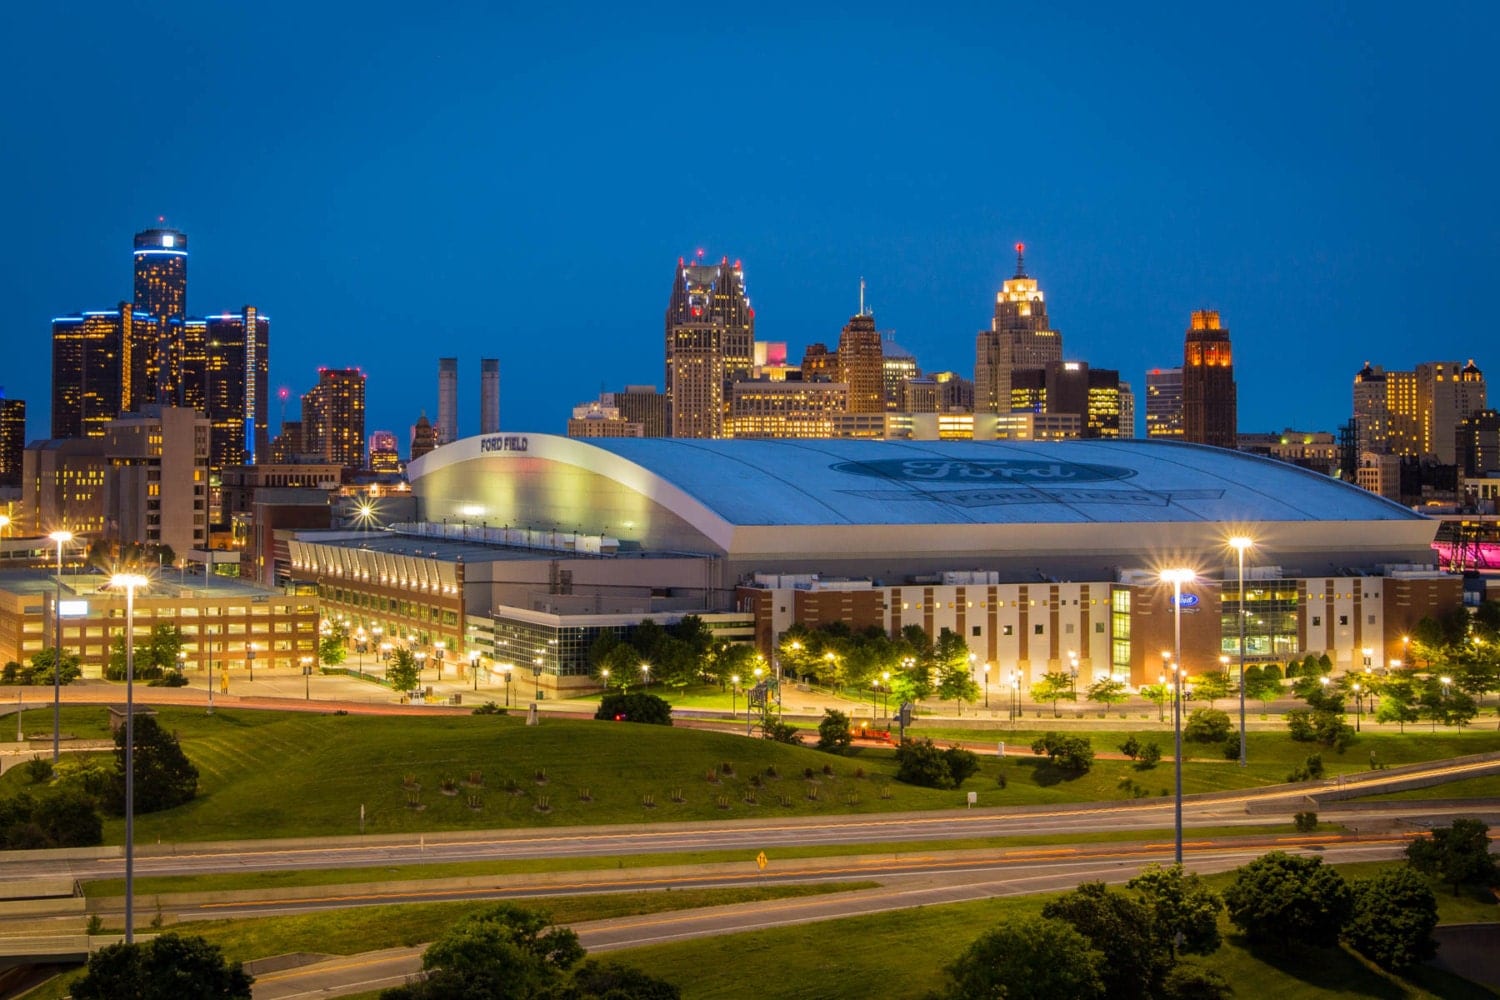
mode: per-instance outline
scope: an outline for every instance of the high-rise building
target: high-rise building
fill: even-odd
[[[1358,453],[1386,453],[1389,447],[1390,427],[1390,411],[1387,399],[1387,380],[1385,370],[1366,361],[1363,367],[1355,376],[1353,386],[1353,409]]]
[[[657,391],[655,385],[626,385],[625,390],[600,396],[602,405],[617,408],[622,418],[629,422],[640,423],[643,437],[669,437],[668,407],[666,394]]]
[[[836,352],[830,352],[823,342],[812,342],[805,349],[800,368],[803,380],[810,382],[822,381],[833,382],[838,380],[838,357]]]
[[[320,456],[323,461],[353,469],[365,468],[365,376],[359,368],[334,369],[319,368],[319,383],[302,397],[302,410],[306,448],[310,454]]]
[[[481,358],[480,414],[479,429],[481,434],[487,435],[497,433],[500,429],[500,367],[498,358]]]
[[[456,357],[438,358],[438,417],[436,428],[439,445],[458,441],[458,365]]]
[[[169,228],[151,228],[135,233],[133,253],[134,286],[133,302],[138,321],[132,325],[130,351],[132,399],[128,409],[134,411],[148,403],[175,401],[180,397],[184,325],[186,314],[188,241],[185,233]],[[153,318],[154,322],[146,322],[145,317]]]
[[[26,404],[24,400],[5,398],[4,388],[0,386],[0,488],[15,489],[21,487],[23,458],[26,442]]]
[[[1086,400],[1082,434],[1086,438],[1120,438],[1133,436],[1127,423],[1124,399],[1129,386],[1121,384],[1118,370],[1098,369],[1086,369]]]
[[[1434,456],[1441,465],[1456,465],[1455,436],[1460,422],[1475,412],[1487,408],[1486,384],[1482,373],[1471,360],[1465,366],[1455,362],[1428,362],[1416,366],[1417,406],[1422,422],[1422,454]]]
[[[824,438],[834,436],[837,417],[850,412],[848,386],[843,383],[758,380],[741,380],[734,383],[730,418],[728,424],[729,435],[738,438]],[[878,410],[859,412],[884,414],[883,404]]]
[[[902,387],[906,381],[918,378],[921,373],[915,356],[908,350],[895,342],[893,333],[882,333],[881,350],[884,390],[886,409],[893,412],[901,410],[903,396]]]
[[[975,384],[976,412],[993,413],[1007,412],[1012,372],[1043,369],[1048,363],[1062,361],[1061,335],[1050,327],[1044,295],[1035,279],[1026,274],[1024,262],[1024,244],[1018,243],[1016,272],[1011,279],[1003,282],[1001,291],[997,293],[994,318],[990,329],[979,333],[976,341]]]
[[[1183,437],[1186,441],[1233,449],[1237,444],[1237,404],[1229,330],[1221,326],[1219,312],[1212,310],[1193,311],[1186,335],[1182,378],[1183,396]]]
[[[438,446],[436,430],[423,411],[411,429],[410,458],[414,460],[433,451]]]
[[[876,328],[873,316],[865,310],[850,319],[841,332],[837,356],[838,380],[848,386],[847,413],[882,413],[886,411],[885,375],[883,366],[882,339]]]
[[[1148,370],[1146,374],[1146,398],[1145,425],[1147,437],[1181,438],[1183,434],[1183,372],[1181,367],[1163,369],[1159,368]]]
[[[52,438],[103,437],[105,423],[131,407],[132,398],[128,352],[134,341],[135,311],[131,303],[121,303],[116,310],[86,312],[52,320]]]
[[[1455,436],[1456,463],[1461,476],[1472,477],[1485,477],[1500,471],[1500,413],[1493,409],[1483,409],[1473,413],[1459,423]]]
[[[567,436],[573,438],[588,438],[643,437],[643,427],[640,423],[625,419],[618,408],[605,403],[603,395],[599,400],[583,403],[573,408],[572,415],[567,424]]]
[[[209,444],[208,421],[191,408],[151,406],[108,423],[103,444],[106,462],[104,501],[106,535],[125,544],[167,545],[179,556],[208,547],[209,501]]]
[[[723,436],[728,384],[749,376],[754,363],[754,312],[745,293],[743,270],[739,260],[731,264],[726,256],[718,265],[703,264],[701,250],[693,264],[679,258],[665,319],[665,372],[671,431],[673,437],[713,438]]]
[[[29,442],[23,455],[21,518],[24,532],[35,535],[47,534],[57,530],[66,530],[78,535],[99,535],[104,529],[104,488],[106,465],[104,435],[92,437],[55,438]]]
[[[214,470],[266,461],[269,453],[269,318],[249,304],[236,313],[227,312],[184,323],[183,404],[203,412],[211,424],[210,465]]]
[[[1137,434],[1136,425],[1136,409],[1134,393],[1130,383],[1121,380],[1119,384],[1120,402],[1120,437],[1125,438],[1135,438]]]
[[[400,458],[396,435],[390,431],[378,430],[369,435],[369,466],[371,471],[379,473],[401,473],[403,467]]]

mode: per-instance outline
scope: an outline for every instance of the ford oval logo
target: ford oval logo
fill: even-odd
[[[934,482],[995,485],[1014,484],[1032,486],[1127,480],[1135,476],[1137,470],[1117,466],[1038,460],[989,459],[970,460],[932,458],[840,463],[832,467],[833,471],[887,480],[930,483]]]
[[[1198,595],[1190,593],[1182,593],[1179,598],[1178,602],[1178,606],[1183,609],[1189,609],[1196,608],[1199,604],[1199,599]]]

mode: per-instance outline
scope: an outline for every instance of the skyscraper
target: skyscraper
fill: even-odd
[[[26,443],[26,404],[24,400],[5,398],[4,388],[0,386],[0,488],[20,488],[22,480],[23,457]]]
[[[400,460],[396,435],[390,431],[376,430],[369,437],[369,466],[372,472],[400,474],[403,465]]]
[[[438,373],[438,418],[436,426],[439,445],[458,441],[458,365],[456,357],[439,358]]]
[[[433,451],[438,446],[436,431],[426,414],[422,412],[411,430],[410,453],[410,458],[414,460]]]
[[[179,395],[186,307],[188,240],[184,233],[171,228],[151,228],[136,233],[133,242],[134,283],[133,302],[138,321],[133,325],[130,349],[132,392],[128,409],[137,410],[146,403],[175,401]],[[147,316],[155,320],[151,323],[143,322]]]
[[[319,383],[302,397],[302,403],[305,445],[309,453],[320,456],[324,461],[353,469],[360,469],[365,467],[365,376],[359,368],[333,369],[319,368]]]
[[[1471,359],[1465,366],[1455,362],[1430,362],[1416,365],[1417,405],[1422,421],[1422,453],[1435,456],[1440,464],[1453,465],[1457,462],[1456,433],[1460,423],[1475,412],[1485,409],[1487,404],[1486,381]]]
[[[920,370],[916,358],[911,352],[895,342],[893,334],[885,332],[882,336],[881,348],[886,408],[890,411],[900,411],[902,404],[904,382],[920,377]]]
[[[1024,264],[1024,244],[1018,243],[1016,272],[1011,279],[1003,282],[1001,291],[997,293],[994,318],[990,329],[979,333],[976,341],[975,384],[975,412],[1004,413],[1009,411],[1012,371],[1044,369],[1048,363],[1061,361],[1062,350],[1060,333],[1050,328],[1044,296],[1036,280],[1027,275]]]
[[[1183,370],[1179,367],[1162,369],[1158,368],[1146,372],[1146,400],[1145,423],[1147,437],[1181,438],[1183,434]]]
[[[842,330],[837,354],[838,380],[848,386],[846,413],[882,413],[886,411],[884,370],[882,360],[882,342],[872,315],[861,306],[862,311],[850,319]]]
[[[247,305],[239,313],[222,313],[199,320],[188,320],[184,325],[186,350],[183,371],[183,402],[204,412],[211,425],[210,467],[217,469],[265,461],[269,445],[268,405],[269,389],[269,317],[262,315],[256,307]]]
[[[131,407],[128,356],[135,321],[134,307],[129,303],[122,303],[114,310],[88,312],[53,319],[51,438],[58,439],[85,437],[103,438],[105,423]]]
[[[665,319],[665,373],[672,437],[714,438],[723,436],[729,383],[749,376],[754,364],[754,312],[745,293],[743,270],[739,260],[731,264],[726,256],[718,265],[703,264],[701,250],[692,265],[679,258]]]
[[[1378,366],[1373,366],[1367,361],[1361,370],[1355,375],[1353,387],[1353,411],[1357,441],[1357,454],[1371,453],[1385,454],[1389,446],[1391,414],[1387,399],[1387,378],[1384,369]]]
[[[500,429],[500,368],[498,359],[481,358],[480,418],[479,427],[480,433],[485,435],[497,433]]]
[[[1183,393],[1183,436],[1186,441],[1233,449],[1237,444],[1237,404],[1229,330],[1221,326],[1219,312],[1211,310],[1199,310],[1192,313],[1186,336],[1182,379]]]

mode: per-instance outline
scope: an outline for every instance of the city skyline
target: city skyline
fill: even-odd
[[[661,272],[681,255],[741,258],[761,340],[831,344],[856,308],[861,276],[876,320],[930,370],[972,371],[973,333],[987,325],[1018,241],[1047,293],[1051,321],[1068,336],[1066,357],[1117,370],[1140,391],[1146,370],[1180,364],[1182,329],[1194,309],[1218,309],[1234,329],[1241,430],[1334,429],[1351,414],[1349,382],[1366,360],[1397,370],[1434,358],[1487,359],[1470,326],[1436,320],[1427,299],[1397,288],[1440,289],[1446,314],[1483,315],[1497,255],[1496,137],[1467,126],[1484,108],[1479,52],[1496,16],[1480,6],[1437,12],[1433,45],[1410,51],[1400,9],[1379,7],[1300,16],[1290,36],[1278,11],[1134,16],[1102,8],[1070,21],[1044,11],[982,12],[931,23],[895,15],[777,25],[744,11],[743,40],[695,55],[708,26],[674,26],[622,50],[607,43],[629,14],[602,14],[568,37],[578,52],[551,68],[561,14],[427,16],[380,8],[366,25],[305,11],[294,33],[277,16],[182,10],[76,19],[37,9],[12,13],[10,38],[27,41],[2,71],[26,98],[12,109],[20,156],[1,172],[20,190],[4,272],[13,276],[0,322],[9,351],[0,384],[28,405],[29,438],[49,426],[47,321],[124,299],[126,239],[161,217],[193,240],[193,302],[234,308],[251,301],[278,320],[271,386],[307,392],[319,367],[360,367],[370,376],[369,426],[405,434],[420,412],[437,415],[436,358],[499,358],[503,427],[560,432],[577,401],[628,384],[660,384]],[[117,93],[108,82],[133,65],[131,43],[165,32],[182,56],[154,71],[192,91],[161,144],[102,176],[64,153],[79,131],[159,134],[158,105]],[[664,166],[654,148],[678,127],[679,100],[721,79],[744,126],[713,165]],[[228,35],[289,68],[282,81],[210,72]],[[1044,124],[1050,136],[1021,163],[1008,157],[1007,108]],[[1004,68],[982,65],[968,37],[1024,36]],[[66,81],[46,77],[39,53],[67,44],[87,56]],[[1389,122],[1417,117],[1446,144],[1441,159],[1395,133]],[[380,136],[379,156],[348,157],[388,115],[404,127]],[[568,307],[569,289],[582,289],[606,308],[594,315]],[[606,169],[583,151],[600,140],[619,152]],[[222,156],[226,122],[234,124],[244,156]],[[1211,43],[1216,71],[1200,72],[1193,54]],[[473,405],[460,406],[460,433],[477,432]],[[587,111],[587,130],[559,129]],[[385,78],[373,66],[412,65]]]

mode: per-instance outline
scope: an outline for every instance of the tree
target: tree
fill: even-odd
[[[227,963],[218,947],[199,937],[165,933],[148,942],[106,946],[90,956],[84,975],[70,986],[71,996],[77,1000],[117,1000],[128,997],[134,1000],[183,1000],[188,997],[209,1000],[250,1000],[253,977],[246,973],[239,962]]]
[[[936,692],[939,698],[955,700],[960,715],[962,702],[966,700],[972,702],[978,699],[981,693],[980,688],[971,673],[971,665],[966,659],[962,661],[948,661],[940,663],[938,684]]]
[[[1137,900],[1109,888],[1102,882],[1083,882],[1078,888],[1047,903],[1042,910],[1042,917],[1065,920],[1081,933],[1105,959],[1099,970],[1107,996],[1114,1000],[1145,1000],[1155,995],[1173,962],[1170,951],[1163,947],[1148,908]]]
[[[97,810],[94,798],[76,789],[63,787],[56,789],[38,799],[32,814],[33,821],[43,830],[54,846],[62,848],[93,846],[103,843],[103,821]]]
[[[536,1000],[555,996],[567,973],[585,954],[573,930],[551,926],[550,915],[502,903],[462,918],[426,949],[422,957],[422,977],[381,993],[382,1000],[442,1000],[455,997]]]
[[[557,994],[557,1000],[680,1000],[681,992],[676,985],[655,978],[634,968],[613,963],[602,963],[589,959],[573,970],[570,985]]]
[[[1197,954],[1210,954],[1219,948],[1221,941],[1217,924],[1218,916],[1224,905],[1222,898],[1196,874],[1186,875],[1182,865],[1174,865],[1164,868],[1153,863],[1127,883],[1127,887],[1139,893],[1143,903],[1150,911],[1157,931],[1170,951]]]
[[[196,796],[198,772],[182,750],[176,736],[162,728],[154,716],[138,715],[134,721],[134,808],[137,813],[148,813],[172,808],[190,801]],[[110,809],[117,814],[124,813],[126,727],[122,725],[115,736],[116,750],[116,764]]]
[[[1489,852],[1488,825],[1478,819],[1459,817],[1446,827],[1434,827],[1428,836],[1417,838],[1407,845],[1408,863],[1418,870],[1452,884],[1455,896],[1463,884],[1492,885],[1497,877],[1496,862]]]
[[[404,692],[411,692],[417,688],[419,681],[419,667],[410,649],[403,647],[393,651],[386,667],[386,681],[393,690]]]
[[[1111,677],[1104,677],[1089,686],[1086,692],[1087,700],[1100,704],[1107,711],[1110,706],[1124,703],[1129,698],[1126,684]]]
[[[1139,691],[1140,695],[1157,706],[1160,714],[1164,705],[1172,699],[1172,688],[1164,682],[1140,686]]]
[[[1076,700],[1076,693],[1073,688],[1073,679],[1070,673],[1058,671],[1045,673],[1042,679],[1032,684],[1030,691],[1033,701],[1038,703],[1051,702],[1055,717],[1059,715],[1056,703],[1060,700]]]
[[[817,748],[827,752],[843,754],[852,745],[852,736],[848,714],[834,709],[826,709],[823,718],[819,723]]]
[[[330,633],[320,637],[318,645],[319,660],[323,666],[336,666],[344,662],[347,656],[346,639],[335,632],[330,630]]]
[[[1193,680],[1191,684],[1194,696],[1209,701],[1211,710],[1215,701],[1228,696],[1231,688],[1229,677],[1225,671],[1207,673]]]
[[[595,714],[595,719],[672,726],[671,705],[660,697],[643,692],[625,693],[605,693]]]
[[[1295,856],[1282,852],[1271,852],[1236,870],[1235,879],[1223,895],[1230,919],[1252,941],[1277,943],[1283,948],[1295,942],[1325,947],[1333,947],[1352,910],[1353,900],[1351,889],[1336,870],[1323,864],[1321,859]]]
[[[53,664],[56,659],[61,665],[60,684],[67,685],[81,676],[80,659],[78,655],[64,652],[59,658],[56,650],[49,647],[33,654],[30,659],[30,669],[25,679],[19,683],[42,685],[54,685]]]
[[[1175,965],[1167,976],[1160,994],[1163,1000],[1230,1000],[1235,993],[1228,980],[1213,970],[1188,963]]]
[[[1191,741],[1206,743],[1216,743],[1226,740],[1232,730],[1232,724],[1228,714],[1220,710],[1210,709],[1197,709],[1190,713],[1183,730],[1183,737]]]
[[[1087,737],[1075,736],[1066,736],[1050,731],[1032,743],[1032,749],[1034,753],[1047,755],[1050,763],[1059,769],[1080,774],[1088,772],[1091,768],[1094,756],[1090,741]]]
[[[1392,676],[1383,682],[1380,699],[1376,712],[1376,721],[1382,723],[1397,720],[1401,732],[1404,733],[1404,724],[1420,720],[1421,715],[1417,705],[1417,692],[1413,680],[1408,676]]]
[[[945,971],[947,986],[938,994],[944,1000],[1091,1000],[1107,996],[1101,973],[1105,956],[1090,946],[1090,941],[1065,921],[1042,917],[1007,921],[978,937]]]
[[[1432,934],[1438,922],[1437,902],[1423,878],[1410,868],[1389,868],[1369,878],[1353,882],[1354,902],[1353,913],[1344,930],[1344,937],[1352,947],[1381,967],[1399,972],[1433,957],[1437,950]]]
[[[180,670],[181,663],[178,655],[182,648],[183,638],[181,631],[174,625],[160,623],[152,626],[147,646],[144,651],[146,662],[160,672]],[[137,650],[136,655],[137,666],[139,667],[143,650]]]

